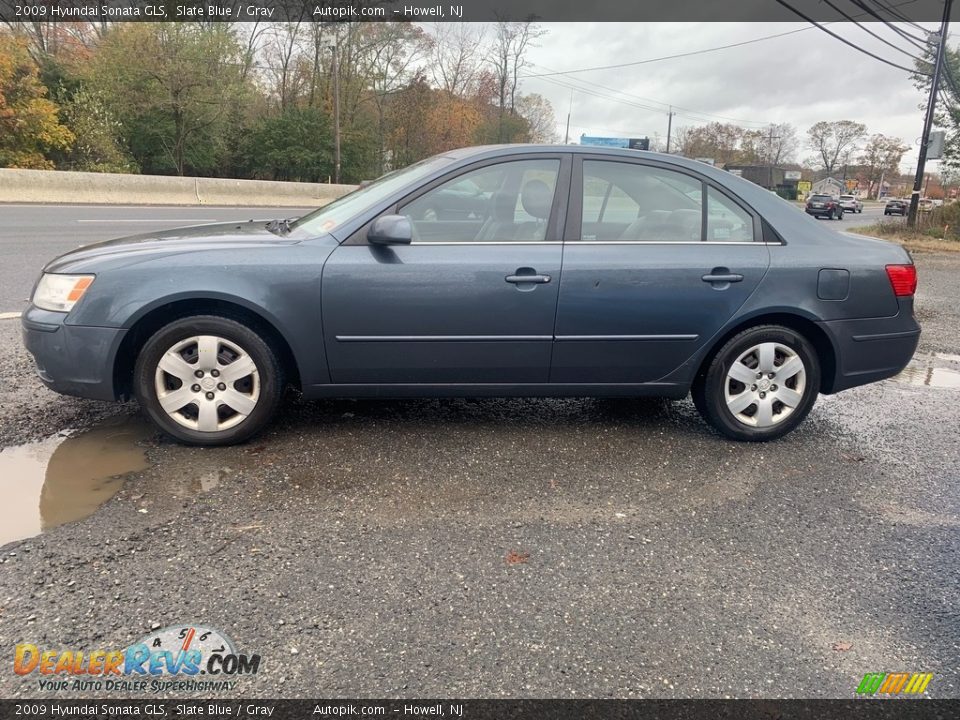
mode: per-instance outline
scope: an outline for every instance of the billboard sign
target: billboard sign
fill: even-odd
[[[581,135],[580,144],[585,145],[606,147],[629,148],[629,139],[625,138],[600,137],[594,136]]]

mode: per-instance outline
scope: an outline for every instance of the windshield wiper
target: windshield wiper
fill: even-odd
[[[267,230],[278,234],[286,234],[290,232],[289,220],[285,219],[274,219],[269,222],[266,227]]]

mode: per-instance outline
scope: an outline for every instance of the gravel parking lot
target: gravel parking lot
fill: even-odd
[[[143,468],[126,476],[118,493],[90,517],[5,546],[0,553],[0,645],[9,655],[17,642],[83,650],[124,647],[155,627],[193,621],[222,629],[244,650],[263,655],[260,674],[242,678],[227,696],[592,697],[850,697],[866,671],[932,671],[931,697],[956,697],[960,691],[960,579],[955,569],[960,540],[960,290],[960,254],[919,254],[921,346],[912,368],[896,379],[822,399],[800,430],[776,444],[750,445],[726,442],[702,424],[690,402],[561,400],[288,401],[270,432],[241,448],[193,449],[173,445],[142,424],[135,408],[57,397],[35,380],[14,319],[0,321],[0,447],[42,441],[17,452],[42,458],[44,448],[85,447],[81,431],[64,440],[42,440],[73,429],[106,428],[105,451],[143,452]],[[33,675],[22,679],[0,672],[0,697],[43,696]],[[6,494],[19,479],[0,476]]]

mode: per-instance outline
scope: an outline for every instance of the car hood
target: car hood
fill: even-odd
[[[252,221],[221,223],[180,228],[119,238],[81,247],[57,257],[46,265],[43,272],[90,272],[106,265],[128,264],[165,255],[212,250],[228,250],[256,245],[285,245],[294,244],[303,240],[296,232],[286,235],[278,235],[266,229],[267,221]]]

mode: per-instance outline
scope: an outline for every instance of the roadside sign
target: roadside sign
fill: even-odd
[[[580,142],[581,145],[601,146],[606,147],[629,148],[629,139],[625,138],[602,137],[581,135]]]
[[[795,170],[788,170],[784,172],[784,178],[787,180],[800,180],[802,176],[801,171]]]

